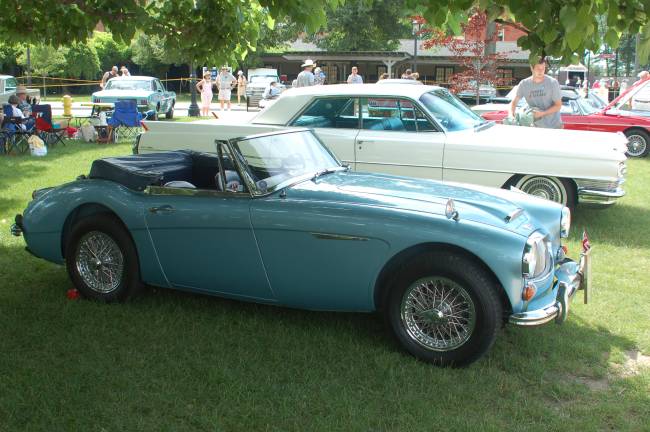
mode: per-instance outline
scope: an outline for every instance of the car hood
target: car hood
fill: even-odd
[[[491,152],[502,152],[510,155],[514,153],[523,154],[539,154],[576,157],[584,159],[625,160],[624,154],[627,149],[627,138],[621,133],[602,132],[560,129],[553,129],[495,124],[479,131],[469,130],[448,133],[449,141],[468,147],[474,147],[479,150],[489,147]]]
[[[562,206],[521,193],[465,184],[443,183],[438,181],[372,173],[363,173],[347,171],[326,175],[312,181],[306,181],[293,186],[289,190],[288,196],[297,199],[313,199],[351,203],[362,205],[398,209],[402,211],[422,213],[445,216],[447,201],[452,198],[460,220],[471,221],[501,228],[526,236],[542,223],[552,233],[555,218],[558,222]]]
[[[93,93],[92,96],[97,98],[108,97],[141,98],[139,97],[145,98],[154,93],[153,91],[141,90],[104,90]]]

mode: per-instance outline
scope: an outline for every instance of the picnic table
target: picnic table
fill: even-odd
[[[112,103],[81,102],[83,103],[79,104],[83,107],[92,107],[91,112],[89,116],[76,116],[72,118],[76,122],[76,126],[79,127],[84,120],[89,122],[94,119],[99,119],[100,113],[104,112],[108,113],[114,111],[114,104]]]

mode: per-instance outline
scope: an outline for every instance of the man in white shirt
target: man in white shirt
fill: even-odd
[[[358,68],[354,65],[351,70],[351,74],[348,76],[347,81],[348,84],[363,84],[363,80],[361,76],[362,75],[358,75]]]
[[[301,66],[303,69],[303,71],[299,73],[296,82],[295,87],[304,87],[311,86],[315,85],[315,78],[312,72],[313,68],[317,65],[311,59],[307,59]]]

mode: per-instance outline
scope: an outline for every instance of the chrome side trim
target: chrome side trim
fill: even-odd
[[[158,186],[148,186],[143,192],[150,195],[171,196],[195,196],[200,197],[245,198],[251,199],[250,193],[240,192],[227,192],[214,190],[181,188]]]
[[[369,239],[365,237],[354,236],[324,233],[311,232],[310,234],[316,238],[322,240],[334,240],[355,241],[368,241]]]
[[[422,168],[432,168],[441,169],[444,167],[441,165],[424,165],[404,164],[388,162],[382,162],[370,161],[356,160],[357,165],[358,164],[378,165],[385,166],[399,166],[403,167]],[[368,141],[363,141],[366,142]]]

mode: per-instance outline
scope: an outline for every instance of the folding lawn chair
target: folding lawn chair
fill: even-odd
[[[47,104],[40,104],[32,106],[32,112],[36,119],[35,127],[38,134],[48,147],[53,147],[57,144],[60,143],[65,146],[65,143],[62,138],[65,137],[66,132],[66,128],[55,127],[52,121],[52,112],[51,105]]]
[[[12,106],[8,104],[3,104],[3,110],[4,118],[0,127],[0,142],[5,153],[8,154],[14,150],[19,153],[26,153],[29,149],[29,144],[28,140],[31,135],[33,135],[33,129],[26,129],[25,125],[26,119],[13,116],[13,110]]]
[[[113,114],[107,121],[108,125],[112,127],[114,140],[117,141],[123,136],[129,139],[135,139],[140,130],[142,115],[137,109],[137,105],[135,100],[125,100],[115,102]]]

